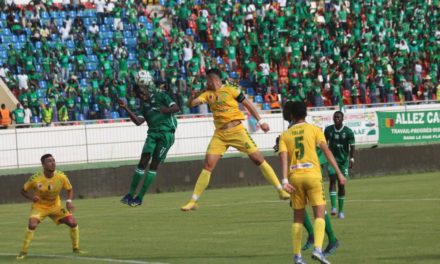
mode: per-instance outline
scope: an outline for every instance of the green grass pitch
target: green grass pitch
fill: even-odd
[[[67,226],[55,226],[49,218],[38,227],[27,260],[15,261],[15,255],[20,249],[31,204],[12,204],[0,206],[0,263],[60,263],[64,264],[75,263],[189,263],[193,264],[242,263],[255,264],[292,263],[290,230],[292,214],[287,202],[279,201],[275,190],[268,186],[254,187],[207,190],[201,200],[199,210],[186,213],[180,212],[179,208],[190,196],[189,192],[170,193],[147,195],[143,207],[131,208],[121,204],[118,197],[97,199],[75,200],[76,211],[75,215],[79,223],[81,232],[81,247],[88,253],[77,258],[72,255]],[[347,183],[346,220],[332,219],[333,226],[341,245],[337,252],[328,259],[333,263],[346,264],[369,263],[440,263],[440,191],[440,173],[424,173],[351,180]],[[303,253],[308,263],[316,263],[310,259],[310,250]]]

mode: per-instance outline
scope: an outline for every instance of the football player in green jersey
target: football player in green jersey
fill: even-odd
[[[164,161],[168,151],[174,143],[174,134],[177,127],[177,120],[174,114],[180,111],[178,105],[173,101],[169,95],[156,89],[151,77],[145,76],[150,74],[146,71],[141,71],[135,88],[137,95],[141,102],[140,116],[136,115],[123,101],[119,101],[120,107],[126,110],[132,122],[138,126],[146,122],[148,126],[147,137],[142,152],[140,160],[134,172],[131,183],[129,192],[121,199],[122,203],[132,206],[132,207],[141,205],[144,196],[153,180],[155,179],[159,163]],[[136,189],[145,175],[141,189],[135,197]],[[148,171],[146,169],[151,158],[151,162]]]
[[[353,130],[343,124],[344,114],[340,111],[336,111],[333,116],[334,124],[327,127],[324,132],[328,145],[334,156],[337,162],[339,167],[346,178],[348,177],[348,169],[352,167],[354,163],[355,139]],[[339,219],[345,219],[344,209],[345,193],[345,186],[338,184],[338,193],[336,193],[336,180],[337,180],[335,171],[329,166],[328,169],[330,181],[329,189],[331,202],[331,214],[334,215],[338,214]],[[336,194],[338,197],[338,211],[336,207]]]

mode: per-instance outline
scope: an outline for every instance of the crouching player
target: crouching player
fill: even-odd
[[[17,259],[24,259],[27,255],[29,246],[33,238],[35,230],[39,223],[43,221],[48,216],[57,224],[65,224],[70,227],[70,235],[72,242],[73,253],[80,254],[84,253],[79,249],[79,228],[77,223],[72,214],[74,207],[72,203],[73,193],[73,189],[67,177],[63,172],[56,170],[56,165],[55,160],[51,154],[46,154],[41,157],[43,172],[36,173],[25,183],[21,192],[24,197],[33,202],[31,212],[29,218],[28,227],[25,232],[25,236],[23,245]],[[60,193],[63,189],[67,190],[66,208],[61,206]]]

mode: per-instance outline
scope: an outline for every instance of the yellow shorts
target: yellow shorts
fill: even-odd
[[[29,218],[35,218],[39,220],[41,223],[48,215],[56,224],[60,224],[58,221],[68,216],[72,215],[68,210],[60,206],[55,206],[50,208],[33,207],[30,214]]]
[[[240,151],[249,155],[253,153],[259,149],[242,123],[232,128],[225,130],[216,130],[208,146],[207,150],[207,154],[219,155],[223,155],[229,147],[233,147]]]
[[[324,190],[324,186],[322,182],[322,178],[298,177],[290,177],[290,183],[294,186],[295,190],[294,194],[291,197],[291,202],[293,209],[304,209],[308,202],[310,202],[311,206],[324,205],[326,204],[325,194]]]

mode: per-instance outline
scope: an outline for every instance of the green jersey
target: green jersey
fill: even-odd
[[[331,126],[326,127],[324,133],[327,140],[329,148],[332,152],[335,158],[338,163],[344,163],[348,162],[349,158],[350,145],[355,145],[355,139],[353,131],[348,127],[343,125],[341,129],[337,130],[334,125],[329,125]]]
[[[164,107],[170,107],[176,104],[169,95],[163,92],[153,92],[149,100],[141,102],[141,114],[145,119],[147,123],[148,127],[148,133],[153,132],[174,132],[177,127],[177,121],[176,117],[172,114],[161,113],[160,109]]]
[[[24,122],[25,111],[23,109],[19,108],[18,108],[13,111],[12,112],[13,117],[14,115],[15,123],[18,124],[23,124]]]

